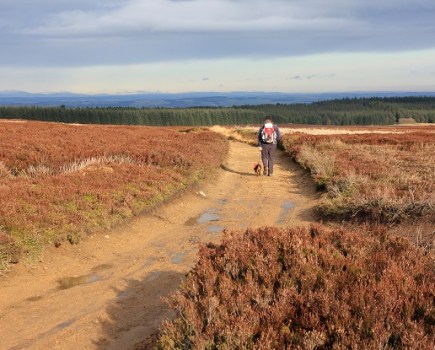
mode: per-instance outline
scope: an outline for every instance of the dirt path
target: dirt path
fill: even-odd
[[[41,262],[29,268],[20,267],[7,277],[0,277],[0,349],[135,349],[137,345],[155,331],[160,323],[170,313],[160,299],[176,289],[184,275],[194,264],[199,242],[218,242],[223,228],[232,229],[270,225],[279,226],[308,224],[312,219],[311,209],[317,198],[308,175],[301,171],[283,154],[279,152],[274,177],[255,177],[252,168],[258,158],[258,149],[239,143],[230,143],[230,151],[227,160],[217,174],[207,183],[187,192],[169,204],[160,207],[153,214],[138,218],[126,226],[104,235],[94,235],[78,246],[62,246],[58,248],[49,248]]]

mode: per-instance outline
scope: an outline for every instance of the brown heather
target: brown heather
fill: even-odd
[[[58,245],[67,239],[70,243],[77,243],[80,237],[92,232],[107,229],[154,206],[172,194],[202,177],[204,172],[218,166],[227,149],[227,144],[223,136],[204,130],[179,130],[175,128],[134,127],[120,126],[72,125],[33,122],[17,123],[0,123],[0,268],[20,252],[29,254],[36,253],[46,243]]]
[[[435,341],[435,277],[433,259],[404,239],[387,237],[385,233],[367,233],[332,230],[319,226],[308,228],[279,229],[275,228],[264,228],[242,232],[227,232],[221,244],[203,246],[200,251],[199,261],[183,283],[181,289],[168,301],[175,312],[175,320],[165,323],[158,341],[158,349],[423,349],[432,349]]]
[[[392,223],[404,222],[418,218],[435,223],[435,132],[425,131],[402,134],[327,135],[318,136],[301,134],[285,135],[283,139],[283,146],[294,159],[304,167],[310,170],[320,189],[326,189],[327,194],[318,207],[319,213],[324,217],[339,219],[350,219],[354,218],[373,222]]]

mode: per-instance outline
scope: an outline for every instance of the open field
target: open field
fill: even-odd
[[[225,139],[217,134],[203,130],[167,128],[98,126],[85,126],[32,122],[2,122],[0,128],[0,266],[6,268],[9,261],[16,262],[24,255],[28,258],[38,255],[45,244],[59,245],[65,242],[76,243],[84,236],[95,231],[106,230],[153,207],[179,190],[203,177],[205,173],[218,166],[227,148]]]

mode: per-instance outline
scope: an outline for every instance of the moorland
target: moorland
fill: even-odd
[[[435,312],[434,223],[435,130],[433,126],[333,127],[282,126],[283,135],[277,179],[253,176],[252,165],[258,158],[255,142],[256,127],[217,128],[157,127],[57,124],[14,120],[0,123],[1,168],[0,241],[3,275],[15,265],[39,266],[45,247],[58,247],[62,253],[69,254],[65,248],[90,244],[88,237],[119,227],[151,211],[160,224],[153,230],[134,243],[142,246],[133,261],[161,260],[158,266],[152,261],[138,282],[100,304],[116,323],[108,321],[89,334],[105,333],[91,347],[99,350],[111,344],[126,344],[129,336],[137,343],[138,336],[124,331],[134,329],[127,320],[143,318],[143,342],[135,348],[155,346],[162,349],[187,348],[295,348],[306,349],[377,348],[390,349],[413,348],[429,349],[434,343]],[[133,306],[140,303],[140,291],[149,299],[158,300],[152,307],[168,317],[159,330],[150,319],[162,319],[157,315],[137,312]],[[195,198],[178,197],[177,208],[166,217],[165,200],[205,181],[208,191],[195,192]],[[45,305],[43,295],[6,307],[11,321],[15,318],[11,310]],[[167,301],[174,313],[162,312],[160,294],[146,288],[156,280],[155,290],[175,291]],[[81,283],[80,288],[103,288],[111,277],[101,274],[91,283]],[[77,332],[85,317],[77,316],[64,331]],[[112,306],[123,302],[132,290],[138,291],[127,309]],[[181,245],[165,258],[165,244]],[[207,227],[200,221],[206,213],[214,224]],[[51,299],[64,297],[69,290],[50,294]],[[150,245],[146,235],[158,238],[158,243]],[[209,208],[199,209],[200,201],[207,201]],[[66,348],[74,343],[71,337],[64,340]],[[119,251],[131,252],[119,241]],[[35,344],[49,344],[38,338]],[[185,242],[194,242],[188,250]],[[177,278],[167,271],[180,273]],[[312,203],[301,210],[304,202]],[[118,334],[125,343],[117,342]]]

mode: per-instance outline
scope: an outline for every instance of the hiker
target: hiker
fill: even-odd
[[[273,176],[274,157],[275,149],[276,151],[278,140],[279,142],[281,138],[281,134],[278,127],[276,126],[270,118],[265,118],[264,123],[259,130],[258,137],[258,146],[261,153],[262,160],[263,166],[263,175]]]

